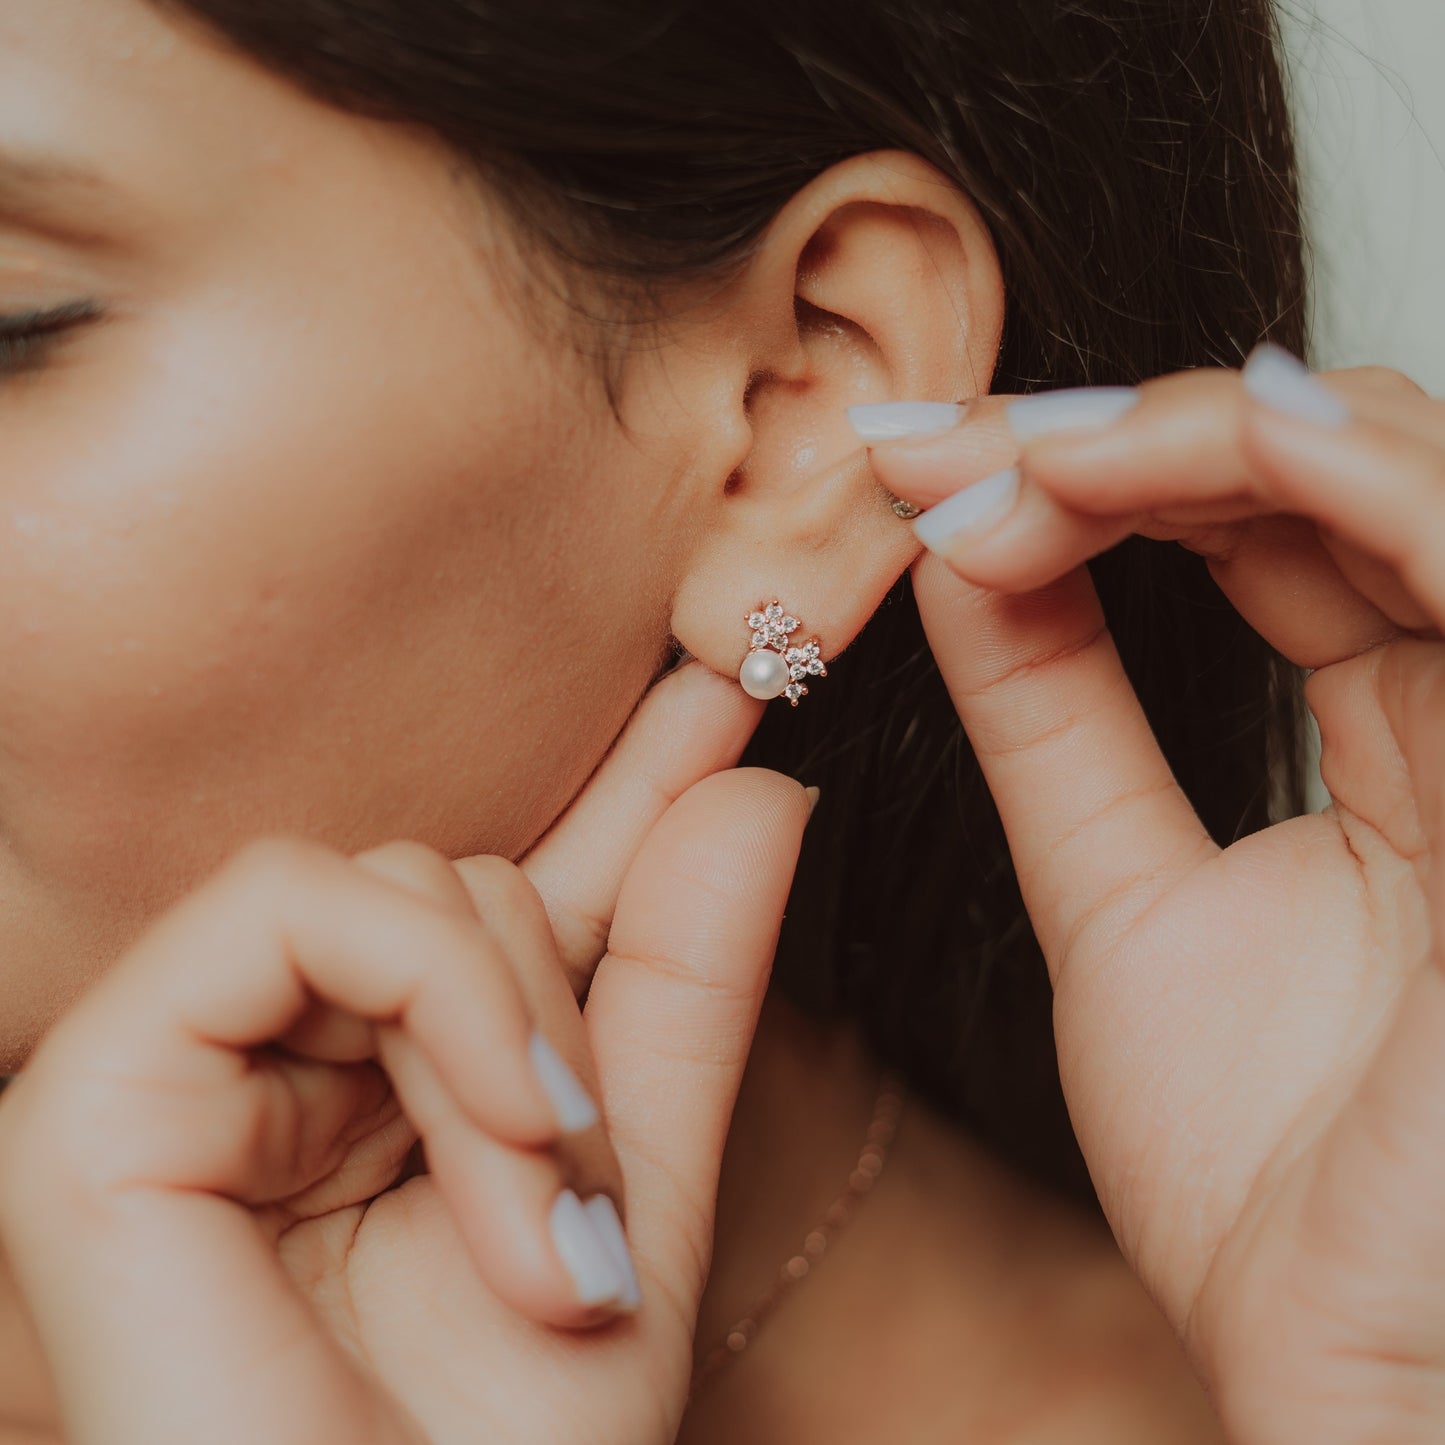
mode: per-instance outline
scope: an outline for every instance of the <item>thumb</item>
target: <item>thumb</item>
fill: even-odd
[[[597,970],[584,1011],[610,1133],[626,1179],[628,1230],[640,1274],[669,1280],[668,1296],[694,1313],[705,1282],[722,1152],[770,971],[810,803],[800,784],[767,769],[741,768],[706,776],[681,796],[647,836],[621,888],[606,955]]]

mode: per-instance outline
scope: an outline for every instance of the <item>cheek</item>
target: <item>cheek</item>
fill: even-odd
[[[667,634],[666,582],[639,583],[654,542],[623,497],[602,424],[576,423],[577,401],[520,347],[493,336],[488,356],[461,355],[444,328],[414,337],[406,359],[362,334],[278,349],[268,317],[237,317],[151,337],[152,365],[121,389],[96,366],[92,397],[78,374],[66,394],[85,430],[25,419],[0,547],[0,817],[13,869],[33,880],[32,906],[135,915],[153,911],[257,832],[302,832],[351,851],[397,836],[417,837],[454,856],[483,851],[518,856],[549,823],[605,753],[653,671]]]

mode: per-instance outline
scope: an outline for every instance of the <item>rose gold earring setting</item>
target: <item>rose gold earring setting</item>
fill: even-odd
[[[788,614],[776,598],[743,616],[751,631],[751,648],[739,667],[739,682],[750,696],[764,701],[784,695],[794,708],[809,691],[805,678],[827,676],[826,668],[820,656],[820,642],[816,636],[800,646],[793,645],[789,638],[801,625],[798,619]]]

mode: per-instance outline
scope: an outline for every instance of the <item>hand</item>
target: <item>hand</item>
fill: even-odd
[[[315,843],[273,838],[250,846],[160,920],[58,1024],[0,1103],[0,1228],[53,1369],[70,1445],[333,1442],[671,1442],[684,1407],[723,1143],[768,973],[807,808],[802,787],[764,769],[730,770],[762,707],[694,663],[656,686],[584,793],[520,867],[490,856],[452,862],[417,843],[395,843],[349,858]],[[620,1230],[607,1260],[581,1260],[599,1306],[578,1297],[576,1231],[558,1241],[549,1225],[560,1190],[625,1203],[627,1235],[641,1280],[641,1310],[629,1314]],[[548,1038],[601,1107],[606,1128],[588,1122],[574,1094],[562,1119],[529,1054],[534,1028]],[[421,1139],[429,1173],[407,1163]],[[584,1014],[575,1003],[597,964]]]
[[[1239,373],[1203,369],[1150,381],[1111,424],[1029,436],[1051,420],[1040,402],[988,397],[954,431],[874,448],[881,484],[924,507],[1017,460],[1021,483],[1011,511],[995,498],[979,526],[920,558],[914,581],[928,635],[1004,821],[1022,892],[1052,976],[1061,1078],[1081,1147],[1120,1246],[1178,1332],[1238,1445],[1445,1439],[1445,724],[1445,406],[1399,375],[1367,368],[1311,377],[1272,347]],[[1309,675],[1304,692],[1320,728],[1330,806],[1218,848],[1177,786],[1122,669],[1083,561],[1134,531],[1196,550],[1242,617]]]

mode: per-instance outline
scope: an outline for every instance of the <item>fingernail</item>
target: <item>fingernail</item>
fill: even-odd
[[[808,800],[808,816],[811,817],[820,796],[820,788],[816,786],[808,786],[804,790]]]
[[[1284,348],[1273,343],[1262,342],[1251,351],[1242,372],[1243,385],[1247,393],[1266,406],[1305,421],[1329,427],[1341,425],[1349,420],[1350,412],[1343,402],[1314,376],[1305,364]]]
[[[597,1234],[607,1248],[611,1259],[624,1283],[618,1302],[622,1309],[635,1310],[640,1305],[642,1297],[640,1286],[619,1214],[611,1198],[605,1194],[597,1194],[584,1205]]]
[[[592,1216],[573,1190],[563,1189],[555,1199],[550,1216],[550,1229],[556,1251],[572,1278],[580,1301],[588,1306],[620,1301],[629,1284],[615,1260],[613,1250],[597,1230]]]
[[[1133,387],[1100,387],[1067,388],[1027,395],[1009,403],[1005,409],[1008,422],[1015,439],[1021,442],[1049,433],[1077,428],[1097,429],[1108,426],[1132,408],[1139,401],[1139,392]]]
[[[542,1033],[534,1032],[529,1043],[529,1053],[534,1071],[557,1115],[561,1129],[565,1132],[573,1132],[590,1127],[599,1121],[597,1107],[575,1074]]]
[[[1012,506],[1018,492],[1019,476],[1017,468],[1008,468],[968,486],[921,514],[913,523],[915,534],[928,548],[937,550],[962,533],[978,529],[1002,518]]]
[[[966,411],[966,405],[941,402],[913,401],[898,401],[885,403],[854,405],[847,408],[848,418],[858,436],[866,442],[875,443],[905,437],[945,432],[958,425]]]

